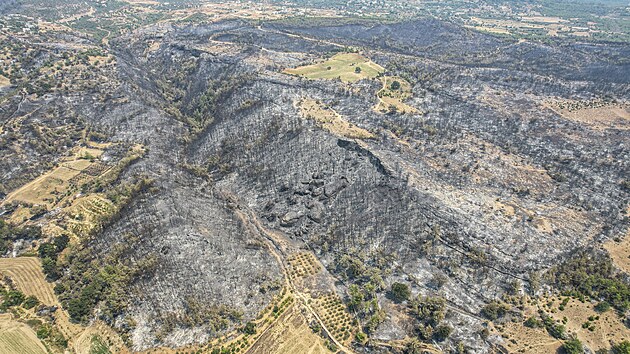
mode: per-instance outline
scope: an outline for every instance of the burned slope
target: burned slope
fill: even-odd
[[[319,250],[319,256],[334,270],[341,255],[350,254],[376,265],[384,253],[396,255],[394,274],[386,282],[413,275],[419,293],[430,293],[434,274],[447,273],[452,280],[446,291],[450,301],[474,314],[482,303],[502,293],[505,285],[517,279],[527,284],[530,274],[550,267],[575,249],[623,233],[627,226],[624,215],[628,195],[620,183],[628,172],[627,132],[613,129],[604,134],[566,120],[542,106],[547,97],[595,97],[606,87],[621,99],[627,91],[627,84],[616,86],[596,80],[579,83],[497,68],[474,68],[408,58],[407,68],[392,66],[392,70],[410,75],[417,74],[415,103],[426,115],[382,117],[371,110],[374,92],[367,85],[358,93],[336,83],[278,78],[273,73],[229,97],[236,105],[224,106],[217,116],[221,118],[199,137],[200,142],[189,153],[189,159],[213,172],[218,185],[229,189],[256,209],[271,227],[284,230]],[[379,133],[378,139],[358,142],[329,134],[300,118],[294,103],[307,96],[328,103],[349,121]],[[460,337],[474,341],[473,325],[459,332]],[[257,104],[240,111],[238,102],[252,101]],[[540,88],[544,94],[533,94],[532,87]],[[524,60],[516,55],[511,62]]]
[[[386,289],[396,281],[410,285],[414,296],[440,294],[448,300],[447,324],[465,323],[455,329],[451,344],[461,340],[478,352],[488,351],[491,344],[477,334],[483,324],[478,310],[517,280],[524,290],[534,291],[529,275],[548,269],[578,249],[621,234],[628,226],[623,214],[629,195],[620,182],[629,174],[628,131],[614,128],[598,130],[563,117],[545,105],[548,98],[594,99],[606,92],[621,101],[628,94],[628,81],[621,75],[614,84],[590,68],[624,68],[619,55],[624,49],[611,49],[611,63],[593,62],[587,53],[583,64],[569,63],[584,73],[579,81],[568,78],[558,63],[573,55],[570,48],[506,42],[434,21],[384,25],[294,29],[227,21],[214,24],[180,27],[162,24],[129,33],[111,42],[119,82],[98,105],[85,98],[69,100],[87,122],[114,141],[145,144],[149,153],[127,169],[120,179],[147,181],[140,194],[98,233],[83,245],[97,264],[115,256],[126,264],[142,264],[146,271],[125,284],[131,299],[108,320],[131,337],[135,349],[203,342],[250,319],[269,303],[271,295],[265,289],[277,289],[281,271],[262,229],[275,230],[290,243],[313,251],[339,282],[332,284],[343,297],[352,283],[362,285],[367,272],[384,283],[375,292],[377,303],[388,312],[363,328],[375,339],[401,339],[414,334],[413,326],[396,325],[409,320],[408,312],[388,298]],[[339,46],[327,40],[364,48],[364,54],[388,69],[386,74],[404,77],[413,85],[413,97],[407,102],[419,112],[381,114],[374,110],[381,82],[365,80],[350,84],[334,80],[310,80],[282,74],[282,68],[311,62]],[[301,111],[300,104],[309,99],[335,111],[344,121],[368,132],[362,140],[344,134],[344,129],[329,130]],[[531,62],[545,49],[560,56],[541,63]],[[80,281],[82,273],[70,267],[65,277]],[[463,48],[459,57],[445,57],[453,48]],[[497,57],[483,57],[486,51],[498,51]],[[434,285],[440,276],[448,279],[440,286]],[[286,35],[287,29],[300,35]]]

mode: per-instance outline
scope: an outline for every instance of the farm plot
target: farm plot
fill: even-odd
[[[13,320],[11,314],[2,314],[0,317],[0,353],[42,354],[46,354],[47,350],[41,341],[37,337],[36,333],[29,327],[25,324]]]
[[[248,352],[251,354],[266,354],[270,353],[277,354],[301,353],[320,354],[331,353],[325,346],[322,338],[315,334],[300,311],[298,305],[291,305],[275,323],[266,331],[261,336]]]
[[[290,255],[287,259],[289,263],[290,267],[289,274],[293,279],[304,277],[317,274],[321,269],[316,260],[312,254],[307,252],[301,252]]]
[[[384,68],[368,59],[357,53],[341,53],[335,55],[329,59],[318,63],[291,69],[286,69],[284,73],[305,77],[311,79],[340,79],[345,82],[355,82],[362,79],[376,78],[380,74],[384,72]]]
[[[98,176],[97,172],[102,172],[106,170],[102,165],[94,161],[96,157],[102,155],[103,151],[94,148],[83,147],[78,149],[74,155],[61,163],[55,168],[21,187],[8,195],[5,202],[20,202],[45,206],[49,209],[53,207],[70,193],[72,189],[78,187],[80,183],[84,183]]]
[[[314,307],[326,327],[333,336],[340,342],[344,344],[349,344],[353,337],[355,330],[351,316],[346,310],[342,301],[336,293],[330,293],[314,300]]]
[[[66,312],[60,309],[60,305],[54,293],[52,284],[47,282],[42,270],[39,259],[32,257],[20,257],[16,258],[0,258],[0,275],[8,276],[12,279],[19,290],[28,296],[33,294],[43,304],[50,306],[57,306],[59,309],[54,313],[57,320],[57,325],[66,338],[72,338],[81,332],[83,328],[70,322],[69,317]]]
[[[46,281],[38,258],[32,257],[19,257],[17,258],[0,258],[0,274],[10,277],[15,283],[18,289],[26,295],[32,295],[38,298],[40,302],[48,306],[57,305],[57,301],[51,284]]]

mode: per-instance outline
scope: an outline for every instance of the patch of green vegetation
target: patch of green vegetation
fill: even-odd
[[[441,325],[441,321],[444,319],[446,312],[446,300],[441,297],[418,297],[409,302],[410,313],[413,314],[417,322],[417,330],[419,339],[423,340],[427,340],[435,339],[440,341],[446,339],[450,333],[446,327]]]
[[[576,338],[571,338],[562,345],[562,352],[566,354],[581,354],[585,351],[584,350],[582,343]]]
[[[551,270],[547,275],[547,280],[563,291],[568,295],[580,295],[600,300],[607,303],[618,311],[623,313],[630,308],[630,287],[616,269],[608,256],[602,255],[595,256],[582,252],[577,255],[573,258]]]
[[[625,340],[612,346],[611,350],[613,354],[630,354],[630,341]]]
[[[69,237],[65,234],[54,238],[52,242],[41,243],[38,250],[38,254],[42,261],[42,268],[44,273],[48,279],[53,281],[58,279],[61,275],[60,271],[57,265],[58,256],[67,246],[69,242]]]
[[[57,347],[64,348],[68,347],[68,341],[58,329],[52,325],[48,323],[43,323],[40,321],[36,322],[32,321],[28,324],[35,330],[37,337]]]
[[[528,318],[524,323],[525,326],[531,328],[538,328],[543,327],[543,323],[533,316],[532,316]]]
[[[138,244],[139,238],[132,235],[126,235],[123,242],[113,246],[109,254],[105,255],[96,255],[86,239],[77,245],[71,246],[69,254],[63,261],[61,265],[64,270],[59,283],[55,286],[55,290],[61,302],[73,321],[81,323],[87,323],[91,317],[92,312],[97,304],[101,304],[100,311],[102,319],[109,323],[127,307],[130,295],[128,291],[129,285],[135,280],[151,274],[157,265],[157,257],[149,255],[136,262],[132,263],[126,255]]]
[[[0,255],[6,254],[13,246],[13,242],[20,239],[29,240],[34,240],[38,239],[42,237],[41,229],[37,226],[30,226],[20,227],[14,226],[0,219]]]
[[[359,257],[344,254],[337,261],[337,272],[342,277],[355,283],[349,286],[347,303],[349,311],[359,318],[364,327],[363,329],[366,334],[372,334],[384,319],[385,315],[378,305],[377,293],[385,289],[385,285],[380,268],[372,266]]]
[[[91,339],[90,349],[89,354],[111,354],[111,352],[108,346],[107,345],[100,336],[96,335],[94,335]]]
[[[26,298],[22,304],[22,306],[26,309],[30,309],[35,307],[39,305],[40,303],[38,299],[35,296],[31,295],[27,297]]]
[[[391,285],[391,288],[389,294],[390,298],[394,301],[398,303],[409,300],[411,296],[411,292],[408,285],[401,283],[396,282]]]
[[[23,293],[18,290],[8,290],[1,293],[3,300],[2,304],[0,306],[0,310],[5,311],[10,307],[21,306],[24,301],[26,297]]]
[[[487,318],[494,321],[506,315],[509,309],[508,305],[497,301],[492,301],[483,307],[481,311],[482,315]]]

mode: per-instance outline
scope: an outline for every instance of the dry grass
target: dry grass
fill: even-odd
[[[308,325],[307,321],[299,309],[298,305],[291,305],[274,325],[262,334],[260,338],[247,353],[252,354],[290,354],[294,353],[317,354],[331,353],[324,345],[322,338],[315,334]]]
[[[109,348],[112,353],[128,353],[128,350],[117,333],[113,331],[110,327],[101,322],[97,322],[89,327],[73,340],[73,349],[76,354],[92,354],[91,350],[93,349],[93,338],[96,336],[100,338],[103,343]]]
[[[315,100],[309,99],[303,99],[298,105],[304,117],[316,121],[323,129],[327,130],[333,134],[353,139],[366,139],[375,137],[372,133],[347,121],[334,110]]]
[[[405,100],[409,99],[412,95],[412,88],[409,82],[400,77],[383,76],[381,80],[383,87],[377,94],[379,101],[374,109],[379,112],[384,113],[390,112],[391,108],[395,108],[396,111],[402,113],[410,113],[417,112],[416,109],[404,103]],[[392,83],[396,81],[400,84],[400,88],[396,89],[392,88]]]
[[[5,87],[10,85],[10,80],[7,78],[1,75],[0,76],[0,88]]]
[[[595,351],[603,348],[610,349],[610,342],[617,343],[626,340],[630,340],[630,329],[623,324],[621,319],[613,309],[600,314],[595,311],[592,303],[587,302],[583,303],[577,300],[572,299],[567,304],[564,311],[558,311],[551,316],[560,321],[565,316],[568,320],[566,324],[567,332],[572,333],[576,333],[578,338],[587,346]],[[592,324],[593,330],[582,328],[582,325],[588,321],[590,317],[599,319],[589,322]]]
[[[558,297],[556,298],[543,298],[538,300],[541,305],[534,305],[526,306],[524,312],[524,318],[537,317],[538,310],[542,309],[552,317],[556,323],[564,324],[567,334],[575,336],[586,346],[594,351],[602,349],[610,349],[611,343],[616,343],[630,339],[630,330],[623,323],[621,319],[613,309],[598,314],[594,309],[594,304],[589,302],[582,302],[576,299],[568,299],[563,311],[559,305],[566,297]],[[561,341],[550,336],[545,328],[528,328],[521,322],[508,322],[504,327],[500,325],[496,328],[504,328],[500,332],[505,341],[504,345],[510,352],[535,353],[554,353],[562,345]],[[553,301],[551,307],[546,305]]]
[[[613,103],[595,100],[591,101],[581,101],[558,100],[546,102],[544,106],[551,109],[566,119],[580,123],[597,130],[613,129],[630,130],[630,104],[618,103]]]
[[[327,60],[311,65],[304,66],[292,69],[286,69],[284,73],[306,77],[310,79],[334,79],[338,78],[345,82],[354,82],[363,79],[376,78],[380,73],[384,72],[384,68],[368,59],[357,53],[340,53]],[[361,68],[359,74],[355,71],[357,67]]]
[[[41,354],[45,354],[48,352],[42,342],[37,337],[34,331],[25,324],[13,320],[11,314],[2,314],[0,317],[0,353]]]
[[[562,342],[550,336],[544,328],[529,328],[520,323],[508,323],[502,333],[505,341],[505,347],[512,353],[524,353],[528,354],[551,353],[556,353],[562,344]]]
[[[615,265],[625,272],[630,274],[630,228],[626,233],[625,237],[618,242],[612,240],[604,244],[604,248],[608,251]]]

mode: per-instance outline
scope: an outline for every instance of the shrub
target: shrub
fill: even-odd
[[[608,302],[604,301],[602,301],[595,306],[595,311],[600,312],[598,313],[603,313],[607,311],[611,308],[611,306]]]
[[[446,325],[440,325],[434,329],[433,337],[436,341],[440,342],[445,340],[449,337],[453,330],[450,326]]]
[[[356,67],[355,68],[355,73],[361,73],[362,71],[362,69],[358,66]]]
[[[401,86],[400,82],[396,80],[395,82],[394,80],[390,86],[391,90],[397,90],[401,88]]]
[[[249,335],[252,335],[256,334],[256,330],[255,325],[253,322],[247,322],[245,326],[242,328],[242,332]]]
[[[24,294],[22,292],[15,290],[10,290],[12,291],[8,291],[4,297],[4,300],[1,306],[1,307],[6,309],[6,308],[14,306],[18,306],[22,304],[24,302],[25,298]]]
[[[582,354],[584,351],[582,344],[577,338],[572,338],[564,343],[562,347],[562,349],[563,353],[570,354]]]
[[[612,353],[615,354],[630,354],[630,341],[626,340],[612,346]]]
[[[539,320],[532,316],[533,317],[529,317],[524,323],[525,326],[531,328],[537,328],[542,327],[542,323]]]
[[[392,284],[390,292],[390,296],[392,300],[399,303],[405,301],[409,299],[411,295],[411,292],[409,288],[406,284],[396,282]]]
[[[493,301],[488,304],[482,308],[481,313],[483,316],[491,320],[495,320],[502,317],[507,313],[508,307],[504,304],[500,303],[496,301]]]
[[[26,298],[22,304],[24,308],[29,309],[30,309],[38,305],[39,305],[39,301],[36,297],[31,295]]]

